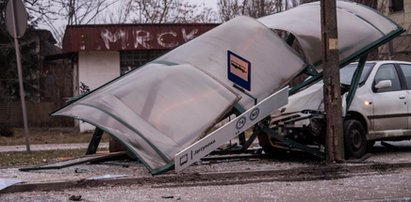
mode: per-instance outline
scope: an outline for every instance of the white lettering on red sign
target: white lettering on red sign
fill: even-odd
[[[102,31],[100,35],[104,42],[106,49],[110,49],[110,43],[114,43],[118,41],[119,40],[121,40],[121,45],[122,49],[125,49],[126,47],[126,32],[122,30],[117,31],[113,33],[106,29]]]
[[[198,34],[198,29],[194,29],[189,32],[187,32],[185,28],[182,28],[180,32],[170,31],[158,33],[155,37],[149,31],[143,30],[134,30],[130,38],[128,32],[121,30],[115,31],[113,32],[107,29],[101,31],[100,35],[106,49],[110,51],[110,44],[120,41],[121,45],[121,49],[125,49],[131,44],[127,44],[127,39],[131,38],[134,42],[134,48],[140,48],[149,49],[153,47],[150,44],[156,43],[160,46],[166,48],[171,48],[175,47],[179,45],[178,41],[172,39],[177,39],[180,33],[185,43],[186,42],[196,37],[197,32]]]
[[[149,32],[141,30],[137,30],[136,32],[135,30],[135,37],[134,48],[138,48],[139,46],[140,45],[145,48],[148,49],[152,48],[151,47],[147,42],[151,40],[152,38],[151,34]]]
[[[195,38],[195,34],[199,33],[198,32],[198,29],[194,29],[189,33],[187,34],[185,29],[183,27],[182,30],[182,35],[185,42],[186,42],[194,38]]]
[[[158,35],[157,39],[157,43],[161,46],[166,48],[170,48],[178,46],[178,42],[174,41],[168,42],[163,42],[165,41],[164,39],[166,35],[170,35],[175,38],[176,36],[177,38],[177,33],[171,31],[169,32],[165,32]]]

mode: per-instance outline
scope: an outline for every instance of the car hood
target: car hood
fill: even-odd
[[[299,112],[303,110],[315,110],[322,111],[324,110],[323,95],[323,85],[322,83],[320,84],[315,84],[289,97],[289,103],[283,109],[283,113],[286,114],[290,113]]]

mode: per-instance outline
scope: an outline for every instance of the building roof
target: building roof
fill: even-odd
[[[104,25],[81,25],[67,26],[63,40],[63,50],[66,52],[91,51],[110,51],[133,50],[145,50],[149,49],[162,50],[168,50],[178,46],[198,36],[219,25],[220,24],[106,24]]]

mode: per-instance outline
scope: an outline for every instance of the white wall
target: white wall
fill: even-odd
[[[93,90],[119,76],[120,76],[120,53],[116,51],[85,51],[79,52],[78,63],[78,77],[79,87],[81,82],[90,87],[90,90]],[[80,132],[82,132],[94,130],[94,126],[80,121],[79,126]]]

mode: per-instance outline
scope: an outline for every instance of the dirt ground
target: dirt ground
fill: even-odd
[[[56,144],[79,143],[89,143],[92,136],[92,132],[80,133],[75,130],[76,129],[70,128],[56,128],[52,129],[46,128],[29,128],[29,136],[30,144]],[[0,136],[0,146],[5,145],[3,146],[16,145],[23,145],[27,143],[25,143],[24,130],[21,128],[15,128],[11,130],[13,130],[14,134],[12,137],[8,137]],[[104,134],[101,142],[108,142],[108,134]]]
[[[21,152],[10,152],[0,153],[0,168],[6,168],[16,166],[36,165],[58,161],[63,159],[67,159],[79,157],[85,154],[85,149],[73,149],[69,150],[59,150],[43,151]],[[77,132],[75,129],[67,128],[57,128],[53,129],[43,128],[29,128],[29,135],[30,145],[39,144],[59,144],[82,143],[89,143],[92,136],[92,132],[82,133]],[[21,128],[12,129],[14,133],[13,136],[9,137],[0,136],[0,146],[26,145],[24,134],[24,130]],[[107,134],[104,134],[101,142],[108,142],[109,138]]]
[[[70,159],[82,156],[85,154],[86,150],[84,149],[76,149],[74,150],[58,150],[44,151],[22,152],[12,152],[0,153],[0,168],[19,167],[26,166],[30,166],[49,163],[59,161]]]

